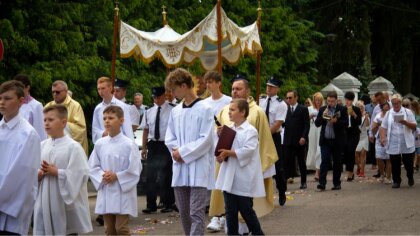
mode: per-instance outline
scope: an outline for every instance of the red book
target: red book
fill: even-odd
[[[219,156],[220,154],[221,153],[217,150],[223,149],[230,150],[232,147],[234,139],[236,135],[236,131],[232,129],[225,125],[222,128],[221,134],[220,134],[218,142],[215,149],[215,156]],[[225,162],[227,160],[226,158]]]

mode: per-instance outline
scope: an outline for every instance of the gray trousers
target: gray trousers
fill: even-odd
[[[176,203],[177,207],[178,207],[185,235],[204,235],[205,229],[205,213],[207,194],[207,188],[201,187],[190,187],[185,186],[181,187],[174,187],[174,191]]]

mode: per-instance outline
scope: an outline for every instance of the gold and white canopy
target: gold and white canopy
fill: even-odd
[[[215,6],[210,14],[191,30],[181,35],[175,31],[168,25],[154,32],[147,32],[139,30],[121,21],[120,32],[120,52],[122,59],[133,56],[147,63],[149,63],[157,57],[160,58],[167,67],[175,67],[183,63],[191,64],[195,59],[199,59],[202,65],[205,70],[212,70],[216,69],[218,61],[217,54],[217,42],[218,38],[217,31],[217,10]],[[225,62],[229,64],[236,64],[244,54],[256,55],[257,50],[262,52],[262,49],[256,21],[251,25],[244,27],[240,27],[227,17],[223,9],[221,9],[222,39],[222,56]]]

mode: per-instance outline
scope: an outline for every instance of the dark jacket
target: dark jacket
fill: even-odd
[[[344,144],[344,143],[346,139],[346,127],[348,126],[349,120],[348,122],[348,117],[347,108],[338,104],[337,103],[335,112],[340,114],[340,117],[337,122],[333,125],[335,137],[335,141],[339,144]],[[326,139],[325,136],[325,128],[327,124],[328,121],[323,118],[323,114],[327,106],[324,106],[320,108],[319,112],[315,121],[315,125],[318,127],[322,126],[321,131],[320,137],[319,144],[322,145],[324,144]]]
[[[292,114],[290,106],[288,106],[288,110],[284,124],[284,140],[283,145],[288,146],[300,146],[299,142],[300,138],[304,138],[307,143],[308,141],[308,137],[310,125],[309,120],[309,113],[307,107],[302,105],[298,104],[294,112]]]

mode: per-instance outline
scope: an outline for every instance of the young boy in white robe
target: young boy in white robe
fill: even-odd
[[[40,162],[40,157],[41,153],[40,146],[40,138],[35,130],[23,117],[19,115],[19,109],[23,103],[24,99],[24,86],[20,81],[11,80],[0,85],[0,113],[4,116],[0,122],[0,204],[0,235],[4,234],[9,235],[14,234],[27,235],[36,197],[37,187],[38,189],[37,173]]]
[[[165,139],[165,143],[171,153],[173,160],[173,166],[172,187],[174,187],[174,191],[176,202],[181,218],[183,228],[185,235],[204,235],[205,224],[205,213],[207,194],[207,190],[213,188],[214,184],[214,166],[212,165],[213,151],[212,147],[213,145],[212,133],[214,128],[214,122],[213,113],[210,107],[197,96],[194,91],[194,86],[191,74],[184,69],[179,68],[171,72],[166,79],[165,84],[167,89],[171,90],[177,99],[183,100],[183,102],[172,109],[169,119]]]
[[[231,150],[222,149],[218,150],[221,154],[215,158],[221,165],[219,173],[216,182],[216,189],[223,191],[225,205],[226,215],[227,235],[238,235],[238,212],[240,212],[248,227],[252,235],[264,235],[256,214],[253,208],[253,197],[264,197],[265,195],[263,176],[259,154],[259,150],[258,131],[246,120],[249,113],[249,107],[248,102],[244,99],[233,99],[229,108],[229,116],[231,121],[235,122],[229,127],[236,131],[236,135]],[[220,133],[220,128],[217,132]]]
[[[39,185],[37,199],[35,203],[34,216],[34,235],[58,235],[83,234],[92,231],[92,227],[90,215],[88,198],[87,183],[89,176],[89,170],[86,155],[82,146],[64,133],[67,122],[67,108],[62,105],[53,105],[44,109],[44,123],[45,131],[51,137],[41,143],[41,164],[38,174]]]
[[[137,207],[137,192],[136,188],[142,167],[140,162],[141,158],[138,148],[134,141],[123,134],[120,128],[124,122],[124,114],[122,108],[118,106],[110,105],[105,108],[103,112],[103,118],[104,126],[108,135],[102,138],[97,141],[89,159],[90,177],[94,185],[98,192],[96,204],[95,213],[103,215],[104,219],[106,235],[129,235],[130,231],[128,225],[129,215],[136,218],[138,214]]]

